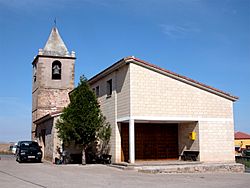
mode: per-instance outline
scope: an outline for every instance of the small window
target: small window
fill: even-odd
[[[107,81],[107,97],[110,97],[112,94],[112,79],[111,79]]]
[[[95,89],[96,96],[99,97],[99,87],[98,85]]]
[[[52,79],[55,80],[60,80],[61,78],[61,62],[59,61],[54,61],[52,64]]]
[[[33,82],[36,82],[37,76],[37,68],[35,63],[33,66]]]

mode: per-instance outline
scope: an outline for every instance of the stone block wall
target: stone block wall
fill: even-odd
[[[69,100],[68,93],[74,89],[74,68],[75,58],[61,57],[53,57],[39,56],[33,63],[33,67],[37,67],[36,68],[36,82],[33,78],[32,95],[32,139],[35,139],[35,134],[36,126],[33,122],[42,117],[52,112],[59,111],[61,110],[69,104]],[[61,80],[52,80],[52,63],[57,60],[60,61],[62,65],[61,70]]]
[[[213,161],[224,162],[233,162],[235,161],[234,140],[234,130],[233,121],[200,121],[199,124],[199,130],[200,152],[200,160],[203,161],[209,162],[210,161],[215,162]]]
[[[72,90],[68,89],[40,89],[38,92],[37,100],[38,100],[37,104],[37,108],[40,109],[45,109],[53,111],[53,110],[58,109],[62,109],[70,103],[68,93]]]
[[[167,76],[132,63],[130,64],[131,84],[131,96],[132,112],[133,116],[147,116],[164,117],[169,116],[175,117],[198,118],[228,118],[232,119],[233,116],[232,101],[229,100],[209,92],[201,89],[176,80]]]
[[[56,57],[39,57],[38,61],[37,62],[37,86],[40,87],[47,88],[51,88],[68,89],[66,88],[73,89],[74,87],[74,64],[75,60],[74,58]],[[62,65],[61,76],[61,80],[52,80],[52,63],[57,60],[60,61]]]

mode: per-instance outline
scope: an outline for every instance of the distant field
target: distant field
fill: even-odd
[[[0,143],[0,154],[9,154],[12,152],[10,151],[9,150],[10,145],[13,145],[10,143]]]

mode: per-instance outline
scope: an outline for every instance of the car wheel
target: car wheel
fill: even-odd
[[[19,155],[16,155],[16,161],[19,162]]]
[[[21,163],[23,162],[18,154],[17,159],[17,160],[20,164]]]

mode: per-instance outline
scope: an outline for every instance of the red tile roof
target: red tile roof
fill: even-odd
[[[33,122],[33,123],[37,124],[49,119],[53,117],[55,117],[61,115],[62,111],[63,110],[59,110],[57,111],[56,111],[49,113],[38,119]]]
[[[234,135],[236,140],[239,139],[250,139],[250,135],[246,133],[242,132],[238,132],[240,131],[234,133],[236,134]]]

